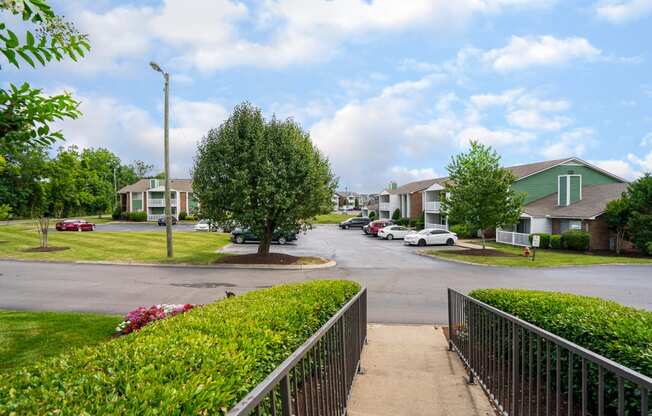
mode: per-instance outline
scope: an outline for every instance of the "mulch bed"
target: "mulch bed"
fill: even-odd
[[[70,249],[70,247],[61,247],[52,246],[48,247],[40,247],[28,248],[21,251],[25,252],[51,252],[62,251]]]
[[[280,253],[270,253],[267,255],[252,254],[236,255],[231,255],[220,258],[216,263],[231,264],[259,264],[282,265],[292,265],[304,258]]]
[[[455,250],[445,251],[448,253],[456,255],[474,256],[489,257],[522,257],[516,254],[505,252],[499,250],[485,249],[466,249],[464,250]]]

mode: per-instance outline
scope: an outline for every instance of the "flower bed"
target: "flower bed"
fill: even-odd
[[[126,315],[124,321],[119,324],[116,328],[116,334],[121,335],[125,335],[138,330],[148,324],[158,320],[184,313],[194,308],[196,305],[188,304],[160,304],[149,307],[150,308],[140,307],[131,311]]]

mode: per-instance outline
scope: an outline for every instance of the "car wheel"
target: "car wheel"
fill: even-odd
[[[419,246],[421,247],[426,246],[426,241],[424,239],[420,239],[418,243],[418,247]]]
[[[278,238],[278,244],[281,245],[285,245],[287,242],[286,238],[281,236],[281,237]]]
[[[246,241],[245,240],[244,236],[240,235],[238,235],[237,237],[236,235],[235,242],[238,244],[242,244]]]
[[[346,230],[350,229],[349,228],[348,224],[347,226],[346,224],[343,228]]]
[[[448,238],[450,239],[447,239],[446,244],[449,246],[453,246],[454,244],[454,240],[452,238]]]
[[[394,238],[392,234],[388,234],[386,238],[388,240],[393,240],[393,238]]]

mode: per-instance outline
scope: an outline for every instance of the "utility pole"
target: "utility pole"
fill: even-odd
[[[113,206],[112,213],[115,211],[118,203],[117,198],[118,197],[117,190],[116,171],[115,165],[113,168],[114,193],[114,197],[112,198],[113,202]]]
[[[167,257],[173,257],[172,221],[170,187],[169,162],[169,78],[170,78],[168,73],[163,71],[159,65],[150,61],[150,65],[154,70],[163,74],[164,80],[164,162],[165,184],[165,212]]]

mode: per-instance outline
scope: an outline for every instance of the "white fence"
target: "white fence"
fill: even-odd
[[[523,233],[512,232],[500,230],[496,230],[496,241],[502,243],[518,246],[530,246],[529,234]]]
[[[425,204],[424,208],[426,212],[433,212],[437,213],[440,212],[441,208],[441,202],[439,201],[426,201]]]

